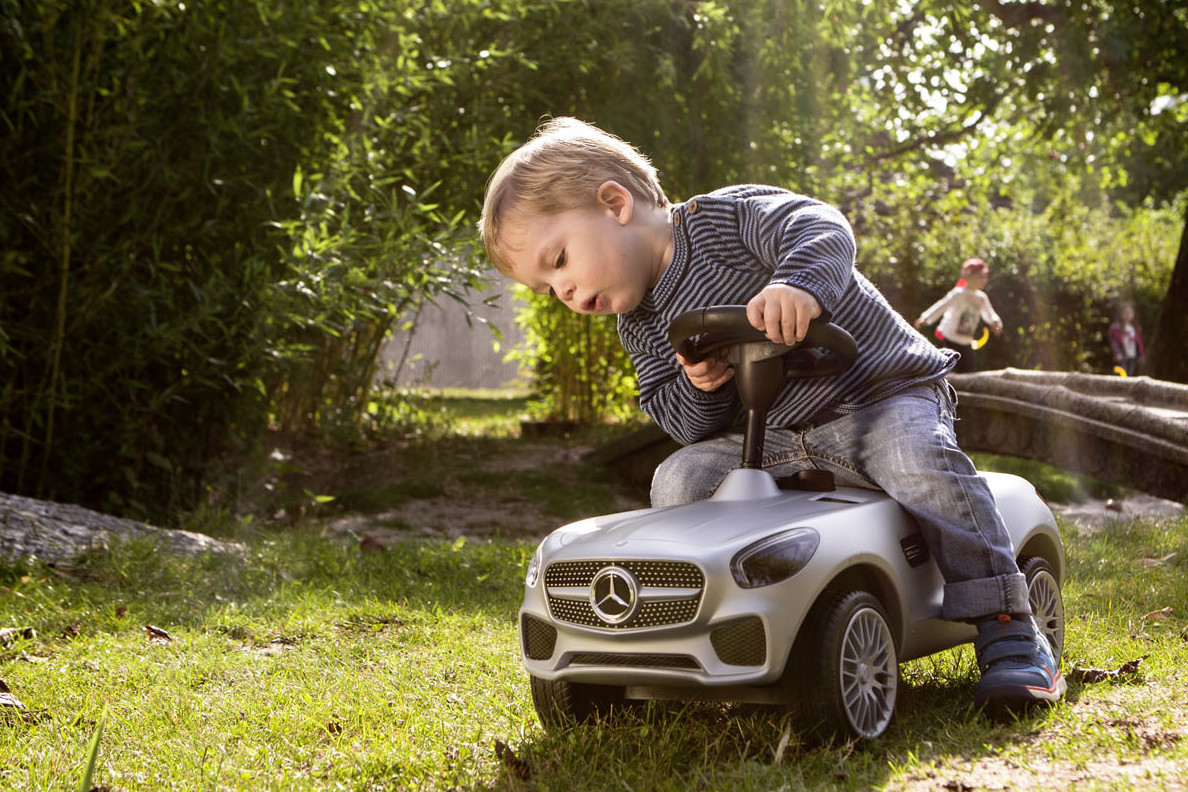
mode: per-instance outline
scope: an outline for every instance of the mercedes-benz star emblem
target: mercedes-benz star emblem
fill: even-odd
[[[620,567],[608,566],[599,571],[592,580],[590,588],[590,602],[597,616],[606,623],[614,625],[625,622],[635,615],[639,605],[639,583],[632,573]]]

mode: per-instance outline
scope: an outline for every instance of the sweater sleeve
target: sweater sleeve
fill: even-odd
[[[923,311],[918,320],[922,324],[932,324],[939,320],[946,310],[950,307],[954,300],[963,291],[959,288],[953,288],[946,295]]]
[[[980,315],[984,322],[991,325],[1000,324],[1001,320],[992,305],[988,296],[983,292],[979,292],[979,297],[981,309]]]
[[[827,319],[833,314],[843,294],[853,279],[856,245],[852,229],[843,214],[834,207],[811,199],[789,200],[784,196],[770,195],[757,197],[739,202],[739,220],[743,239],[754,256],[772,268],[771,282],[794,286],[812,294],[820,304]]]
[[[732,381],[712,392],[704,392],[693,386],[676,360],[675,352],[670,348],[656,349],[643,334],[637,332],[635,326],[620,321],[619,331],[622,342],[634,365],[640,389],[640,407],[649,417],[678,443],[685,445],[698,441],[729,426],[737,410],[737,391]]]

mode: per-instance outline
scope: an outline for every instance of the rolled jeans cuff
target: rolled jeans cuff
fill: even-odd
[[[976,622],[986,617],[1003,613],[1014,614],[1031,613],[1025,576],[1021,573],[945,584],[942,618],[952,621]]]

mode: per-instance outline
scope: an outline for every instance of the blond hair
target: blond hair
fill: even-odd
[[[625,141],[592,125],[574,118],[563,117],[550,120],[541,125],[531,139],[503,160],[488,182],[479,228],[485,246],[496,268],[507,275],[511,265],[500,250],[500,236],[504,222],[513,212],[535,215],[548,215],[596,205],[598,188],[607,181],[616,181],[631,192],[635,200],[667,207],[669,202],[660,185],[656,170],[646,156]]]

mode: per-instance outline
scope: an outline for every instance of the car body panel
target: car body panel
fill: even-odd
[[[730,689],[772,685],[780,680],[796,637],[814,603],[831,586],[861,587],[874,593],[887,610],[900,661],[914,659],[973,639],[973,627],[940,620],[944,582],[914,520],[884,492],[844,487],[827,492],[780,490],[765,471],[741,469],[731,472],[712,499],[676,507],[639,510],[583,520],[555,530],[538,547],[539,579],[526,587],[520,614],[523,662],[528,672],[537,677],[626,687],[628,693],[660,698],[666,689],[675,697],[702,691],[717,698],[729,698]],[[1028,482],[1012,475],[985,473],[1016,550],[1046,557],[1060,582],[1065,574],[1063,551],[1051,512]],[[731,560],[744,548],[795,527],[815,530],[820,542],[808,563],[790,578],[759,588],[743,589],[731,574]],[[622,624],[607,624],[597,617],[593,586],[636,586],[633,616]],[[693,611],[692,586],[682,574],[696,575],[692,564],[705,580]],[[638,601],[656,601],[646,621]],[[637,626],[652,619],[674,618],[676,623]],[[547,641],[531,643],[555,630],[551,653]],[[670,569],[679,571],[677,585],[664,578]],[[639,580],[655,575],[664,585],[643,584]],[[621,571],[592,579],[610,566]],[[727,663],[714,645],[726,645]]]

